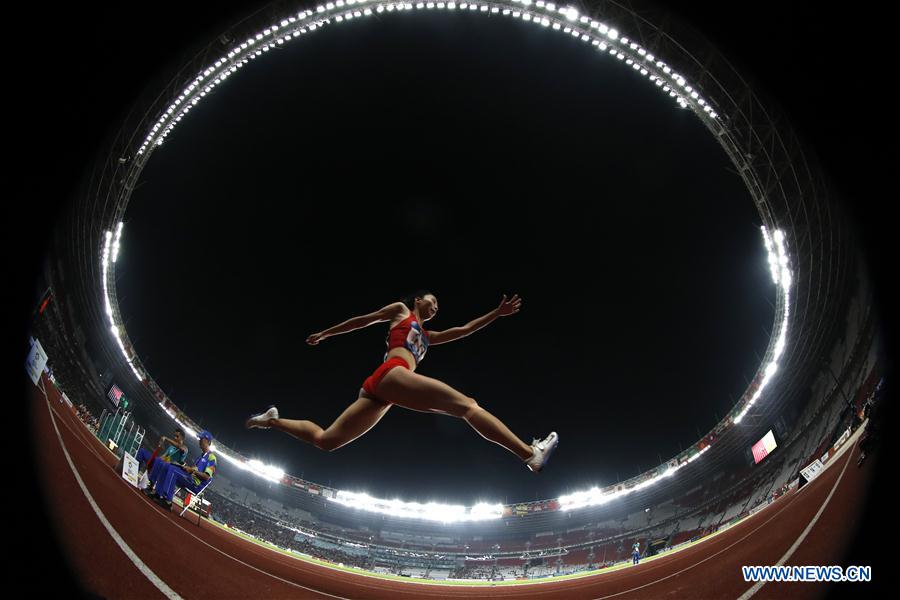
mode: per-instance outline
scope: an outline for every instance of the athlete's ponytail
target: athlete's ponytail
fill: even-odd
[[[418,298],[425,298],[423,297],[430,294],[435,295],[431,292],[423,289],[419,289],[404,298],[402,301],[407,307],[411,311],[415,309],[415,299]]]

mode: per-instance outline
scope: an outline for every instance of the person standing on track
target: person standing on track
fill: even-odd
[[[314,346],[326,338],[385,321],[390,322],[385,360],[364,383],[356,400],[326,430],[308,420],[280,419],[277,407],[271,406],[264,412],[251,416],[245,423],[247,428],[275,428],[326,451],[333,451],[360,437],[375,425],[393,404],[417,411],[445,414],[464,419],[484,438],[502,446],[520,458],[532,472],[541,471],[558,443],[558,435],[554,431],[542,440],[535,439],[530,446],[516,436],[496,417],[483,408],[473,399],[438,380],[415,373],[429,346],[447,343],[466,337],[497,319],[517,313],[522,301],[516,294],[510,300],[504,295],[497,309],[462,326],[440,331],[426,331],[423,324],[434,317],[438,310],[438,299],[428,290],[420,290],[401,302],[392,303],[373,313],[352,318],[340,324],[308,337],[307,343]]]
[[[633,561],[633,565],[639,564],[640,554],[640,544],[638,540],[633,546],[633,551],[632,555]]]

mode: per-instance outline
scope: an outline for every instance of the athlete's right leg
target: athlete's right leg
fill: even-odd
[[[326,430],[309,420],[273,419],[268,422],[269,427],[282,431],[325,451],[332,451],[358,438],[374,426],[386,413],[391,405],[361,393],[357,400],[351,404]]]
[[[465,395],[439,380],[420,375],[403,368],[394,368],[389,371],[380,382],[377,390],[379,397],[387,402],[411,409],[424,412],[438,412],[462,418],[484,438],[500,445],[524,460],[531,458],[533,454],[532,447],[524,442],[508,429],[499,419],[477,404],[475,400]]]

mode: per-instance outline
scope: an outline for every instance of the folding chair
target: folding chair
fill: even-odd
[[[182,500],[183,508],[179,516],[183,516],[188,509],[192,508],[199,503],[201,496],[214,478],[210,477],[206,481],[202,483],[198,491],[194,492],[186,488],[180,488],[185,494],[186,501]],[[203,516],[202,511],[202,504],[201,507],[197,509],[198,517],[197,527],[199,527]]]

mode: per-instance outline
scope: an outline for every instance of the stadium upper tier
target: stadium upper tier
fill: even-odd
[[[286,494],[258,484],[255,478],[243,476],[243,484],[229,479],[221,481],[215,493],[221,500],[250,510],[245,520],[260,516],[269,524],[266,535],[274,539],[283,527],[302,536],[317,536],[332,543],[361,544],[412,551],[475,556],[486,553],[496,557],[520,558],[523,554],[536,555],[552,550],[565,549],[567,562],[578,552],[592,547],[615,546],[625,539],[665,539],[673,546],[704,531],[711,531],[745,515],[783,493],[797,478],[802,469],[847,437],[847,430],[854,422],[840,393],[833,391],[802,419],[803,424],[777,452],[757,466],[744,465],[729,473],[722,472],[687,491],[675,486],[661,489],[656,495],[643,498],[641,503],[620,501],[604,506],[566,512],[533,512],[507,517],[500,522],[439,524],[348,510],[323,499],[296,494]],[[881,376],[875,346],[871,337],[853,362],[857,368],[848,392],[857,410],[871,394]],[[241,520],[228,511],[228,522],[239,525]]]

